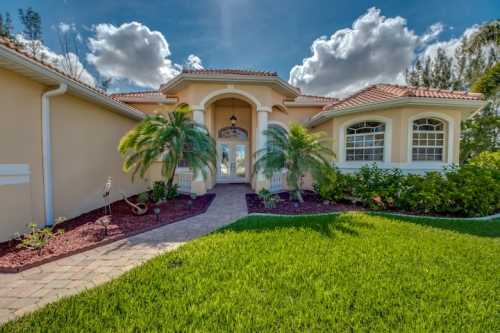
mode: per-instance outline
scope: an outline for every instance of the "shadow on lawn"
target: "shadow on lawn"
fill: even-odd
[[[355,215],[349,214],[337,214],[335,215],[299,216],[261,216],[259,215],[246,217],[239,221],[215,232],[216,233],[222,233],[227,231],[242,232],[250,231],[259,233],[287,228],[300,229],[310,229],[315,231],[326,237],[333,238],[337,232],[354,236],[359,236],[358,228],[365,228],[371,229],[375,228],[372,224],[360,221],[356,219]]]
[[[398,216],[380,213],[370,213],[370,215],[376,216],[380,216],[392,221],[397,222],[410,223],[418,225],[441,229],[476,236],[483,237],[496,238],[500,237],[500,219],[498,219],[487,221],[481,221],[461,220],[458,218],[455,220],[424,218],[418,218]]]

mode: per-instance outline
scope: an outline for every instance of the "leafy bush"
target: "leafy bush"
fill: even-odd
[[[336,167],[331,168],[326,168],[322,171],[323,173],[322,181],[313,185],[314,189],[319,195],[323,200],[334,201],[339,201],[352,194],[352,186],[351,175],[342,174]]]
[[[478,155],[470,160],[469,159],[468,164],[474,165],[483,168],[489,169],[496,170],[500,173],[500,151],[496,151],[498,152],[483,152]]]
[[[397,209],[416,213],[437,214],[449,214],[463,216],[478,216],[492,214],[500,209],[500,153],[482,153],[465,165],[460,167],[451,167],[441,172],[429,172],[424,175],[403,175],[399,169],[386,170],[380,169],[375,165],[362,167],[355,175],[343,175],[337,169],[327,170],[323,182],[314,186],[316,191],[323,199],[336,201],[350,199],[351,194],[355,198],[371,209]]]
[[[166,197],[166,186],[164,181],[155,181],[153,185],[152,193],[151,194],[151,198],[154,202],[158,202],[164,200]]]
[[[170,200],[178,196],[179,195],[178,188],[179,188],[178,184],[174,184],[170,187],[167,186],[165,194],[165,199]]]
[[[280,200],[279,196],[276,195],[272,193],[267,189],[263,188],[258,192],[258,196],[263,202],[265,207],[269,209],[277,207],[276,206],[276,205]]]
[[[412,212],[433,213],[443,213],[443,205],[447,203],[445,196],[444,188],[446,188],[446,179],[440,172],[428,172],[425,176],[419,175],[407,175],[402,177],[401,182],[401,186],[399,190],[399,194],[396,198],[396,208],[403,210]]]
[[[42,250],[52,238],[58,235],[62,235],[65,231],[61,229],[56,232],[54,232],[55,227],[61,222],[65,221],[65,218],[57,218],[54,223],[51,227],[45,227],[41,228],[35,223],[28,224],[28,227],[31,231],[17,237],[20,242],[16,247],[25,249],[36,250],[40,255]]]
[[[353,183],[353,193],[354,197],[358,198],[367,206],[373,209],[380,209],[391,208],[395,206],[395,202],[399,194],[403,178],[401,171],[397,169],[387,170],[381,169],[374,164],[371,166],[363,166],[357,174]]]
[[[150,200],[150,196],[148,192],[143,192],[138,195],[137,202],[141,204],[147,204],[149,201]]]

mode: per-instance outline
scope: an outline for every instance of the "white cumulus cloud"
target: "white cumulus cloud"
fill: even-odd
[[[64,72],[68,75],[85,83],[92,86],[96,86],[96,81],[92,74],[86,69],[77,54],[69,51],[66,56],[55,52],[43,44],[37,44],[39,45],[37,53],[37,57],[43,59],[43,61],[50,63],[60,70]],[[16,38],[18,42],[25,46],[26,51],[30,52],[30,48],[29,46],[32,42],[21,35],[17,35]]]
[[[402,17],[386,17],[382,15],[380,10],[376,8],[370,8],[367,12],[355,20],[351,28],[347,28],[336,31],[329,37],[325,36],[318,38],[312,43],[310,56],[304,59],[301,65],[296,65],[291,69],[289,82],[307,93],[336,96],[341,97],[374,83],[404,83],[404,71],[412,62],[415,58],[417,49],[422,49],[429,43],[435,40],[443,30],[443,26],[440,22],[432,25],[425,34],[419,36],[408,28],[406,19]]]
[[[189,69],[197,70],[204,69],[204,67],[202,63],[202,60],[197,56],[193,54],[190,54],[184,64],[184,68]]]
[[[176,64],[169,58],[171,54],[167,40],[161,32],[151,30],[146,26],[138,22],[128,22],[117,27],[110,24],[99,24],[94,27],[95,33],[94,37],[89,38],[89,47],[90,51],[87,55],[87,61],[95,66],[100,75],[115,80],[125,79],[138,86],[156,88],[178,74],[182,66]]]

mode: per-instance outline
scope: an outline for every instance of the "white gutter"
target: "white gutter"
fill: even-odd
[[[45,224],[51,226],[54,220],[53,205],[53,181],[51,145],[50,109],[50,97],[61,95],[67,92],[68,87],[66,83],[60,83],[58,88],[45,92],[42,96],[42,144],[43,166],[44,205],[45,209]]]

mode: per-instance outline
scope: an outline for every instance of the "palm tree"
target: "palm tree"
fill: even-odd
[[[132,180],[138,172],[142,179],[147,171],[155,161],[162,161],[161,173],[167,182],[167,188],[171,188],[173,184],[175,173],[178,163],[182,161],[193,170],[194,174],[200,173],[206,178],[209,169],[213,170],[215,166],[216,152],[214,140],[209,135],[205,127],[188,118],[189,107],[182,107],[165,115],[161,114],[149,115],[139,124],[122,138],[117,148],[124,158],[123,170],[132,173]]]
[[[329,160],[335,156],[334,152],[326,146],[327,140],[324,133],[311,133],[305,128],[299,124],[291,124],[289,134],[278,128],[270,128],[264,132],[268,139],[268,144],[266,148],[260,150],[255,153],[256,159],[254,167],[254,174],[260,171],[262,171],[266,177],[270,178],[274,172],[278,171],[284,168],[287,169],[287,182],[292,194],[299,202],[304,202],[300,190],[300,179],[309,171],[316,181],[319,182],[323,176],[323,171],[325,167],[329,167]]]

